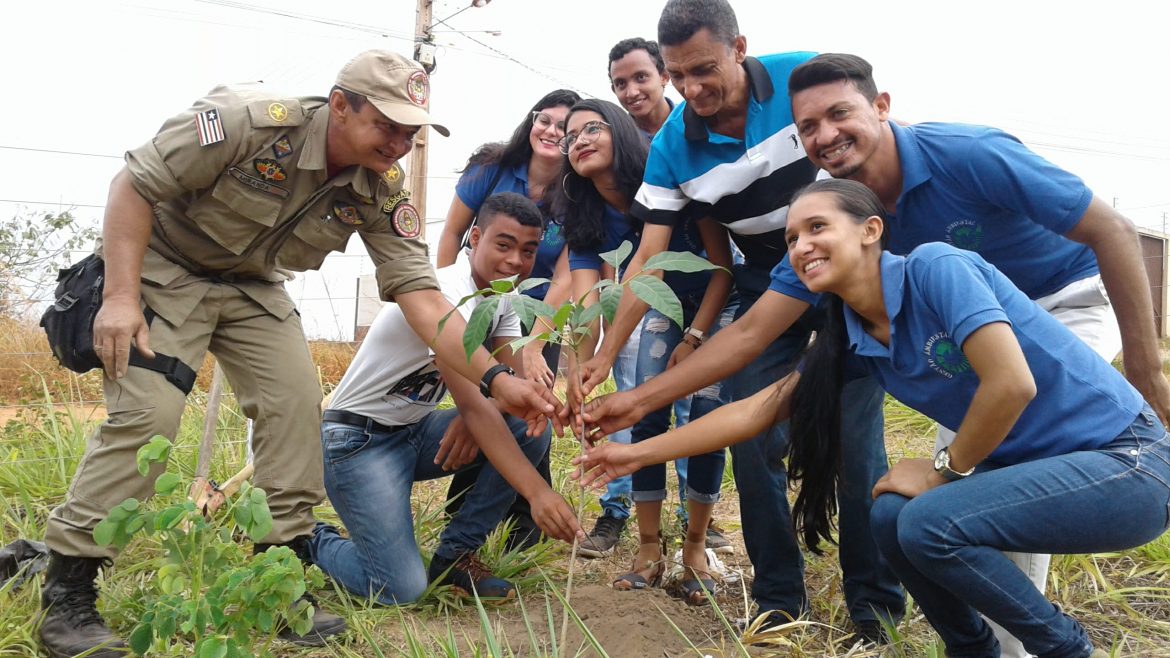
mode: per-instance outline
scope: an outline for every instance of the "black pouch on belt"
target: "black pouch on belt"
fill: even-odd
[[[93,347],[93,327],[95,317],[101,306],[104,278],[104,261],[94,253],[68,268],[60,270],[54,296],[55,302],[41,315],[40,326],[45,330],[51,350],[61,365],[75,372],[84,373],[103,366]],[[134,347],[129,358],[129,364],[162,373],[174,385],[186,394],[193,388],[196,372],[177,358],[157,352],[154,359],[146,359]],[[147,307],[144,312],[148,323],[153,319],[154,313]]]

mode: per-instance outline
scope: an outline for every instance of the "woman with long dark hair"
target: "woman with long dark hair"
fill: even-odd
[[[629,115],[613,103],[590,99],[575,104],[568,115],[563,151],[566,155],[561,188],[554,193],[554,210],[564,218],[573,288],[577,297],[590,291],[599,278],[603,262],[598,254],[615,249],[625,240],[637,248],[642,224],[627,214],[643,176],[648,146]],[[715,584],[709,573],[706,552],[706,532],[713,508],[719,497],[724,458],[722,449],[689,459],[686,478],[687,534],[683,546],[684,576],[679,586],[688,603],[703,603]],[[663,574],[666,556],[661,545],[661,508],[667,494],[665,465],[653,464],[632,474],[632,495],[637,519],[640,546],[632,570],[613,582],[618,589],[641,589],[655,583]],[[682,303],[684,321],[700,335],[711,334],[732,315],[722,312],[732,287],[728,270],[709,274],[666,273],[664,279]],[[683,343],[684,332],[666,316],[654,310],[648,312],[640,339],[634,381],[639,383],[664,371],[669,361],[684,358],[695,345]],[[718,266],[731,268],[730,243],[725,229],[712,221],[690,222],[675,229],[669,249],[703,254]],[[631,431],[634,443],[665,431],[670,423],[670,405],[645,416]],[[691,419],[697,418],[730,400],[719,385],[702,390],[692,402]],[[583,352],[591,355],[596,333]],[[590,293],[588,303],[597,303],[596,293]],[[625,279],[639,272],[623,272]]]
[[[999,656],[999,645],[980,612],[1013,633],[1030,653],[1057,658],[1101,657],[1078,622],[1053,605],[1002,552],[1082,553],[1121,550],[1154,540],[1167,528],[1170,493],[1170,437],[1154,412],[1120,374],[976,254],[939,243],[923,244],[904,258],[882,251],[885,211],[875,195],[862,184],[844,179],[814,182],[792,202],[786,235],[793,271],[806,288],[828,301],[827,325],[796,372],[753,397],[720,410],[680,430],[631,447],[602,445],[577,460],[592,472],[583,479],[602,481],[646,463],[707,450],[742,440],[780,420],[791,417],[790,477],[802,479],[794,520],[809,548],[830,537],[841,456],[840,392],[852,375],[872,375],[892,396],[943,425],[959,428],[954,442],[930,459],[902,459],[875,485],[871,522],[879,548],[953,656]]]
[[[471,156],[458,182],[438,244],[437,267],[443,267],[454,263],[481,204],[495,192],[515,192],[529,197],[541,208],[546,220],[546,226],[531,277],[553,279],[553,284],[531,288],[524,294],[559,305],[567,298],[569,277],[560,220],[551,213],[546,194],[558,181],[562,160],[559,144],[564,135],[565,119],[570,107],[581,98],[571,90],[559,89],[545,95],[533,105],[507,142],[493,142],[482,145]],[[542,344],[524,351],[525,375],[551,386],[560,353],[553,345],[541,350]]]

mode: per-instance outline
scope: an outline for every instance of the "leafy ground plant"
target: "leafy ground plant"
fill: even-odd
[[[300,599],[308,586],[321,587],[324,579],[315,568],[307,574],[292,549],[280,546],[250,557],[232,536],[236,528],[257,542],[271,531],[273,522],[264,490],[245,484],[238,496],[228,502],[224,523],[206,518],[182,492],[180,474],[164,471],[155,481],[156,500],[148,506],[131,497],[112,509],[108,517],[94,528],[94,539],[100,545],[124,548],[137,533],[156,537],[164,551],[164,562],[144,594],[144,609],[129,636],[130,647],[140,655],[167,653],[190,644],[196,658],[242,658],[271,655],[271,646],[278,630],[287,627],[304,636],[312,627],[312,606]],[[158,435],[136,453],[139,473],[146,478],[156,464],[166,464],[173,444]]]

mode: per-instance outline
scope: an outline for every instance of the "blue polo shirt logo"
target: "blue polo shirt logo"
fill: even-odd
[[[964,219],[949,224],[945,230],[945,238],[948,243],[958,248],[970,251],[976,251],[982,246],[983,230],[981,225],[975,221]]]
[[[948,379],[971,371],[971,366],[962,350],[946,332],[938,332],[929,338],[924,347],[924,352],[931,368]]]

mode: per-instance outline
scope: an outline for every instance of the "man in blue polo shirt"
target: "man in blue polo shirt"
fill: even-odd
[[[890,96],[877,90],[869,63],[853,54],[822,54],[796,68],[788,81],[795,121],[811,161],[836,177],[861,181],[876,193],[889,213],[888,248],[895,253],[908,253],[922,243],[938,241],[980,253],[1026,294],[1109,361],[1123,348],[1126,376],[1164,419],[1170,411],[1170,389],[1162,372],[1148,283],[1134,226],[1091,192],[1079,178],[1049,163],[1004,132],[988,127],[937,123],[902,126],[888,120]],[[774,272],[772,290],[810,303],[815,301],[785,263]],[[1050,556],[1008,553],[1043,592]],[[1020,642],[993,624],[1005,657],[1027,656]],[[950,443],[955,434],[943,427],[938,448]]]
[[[731,6],[722,0],[671,0],[663,10],[657,33],[670,79],[687,102],[673,111],[653,141],[643,184],[630,213],[645,222],[642,240],[628,267],[638,270],[647,258],[666,249],[674,226],[689,212],[707,216],[726,225],[747,261],[734,272],[741,314],[753,315],[756,299],[767,290],[770,272],[785,253],[784,230],[788,201],[795,190],[815,179],[817,169],[806,158],[792,122],[790,105],[784,90],[789,73],[813,53],[788,53],[749,58]],[[900,586],[878,553],[869,531],[870,489],[887,468],[882,436],[881,391],[870,378],[851,384],[844,397],[847,438],[853,447],[845,463],[840,504],[841,559],[848,612],[861,636],[870,640],[882,640],[880,620],[895,621],[903,615],[904,599]],[[733,469],[740,498],[745,543],[755,574],[751,592],[761,612],[776,612],[776,622],[807,611],[802,556],[792,529],[783,459],[787,451],[786,425],[766,434],[732,448]],[[731,385],[736,399],[747,397],[782,377],[810,337],[811,324],[799,321],[805,304],[788,317],[767,319],[792,328],[777,338],[777,333],[752,353],[731,348],[738,361],[729,369],[717,364],[718,378],[703,374],[652,400],[641,398],[643,389],[662,393],[656,383],[693,358],[636,388],[638,395],[620,394],[633,411],[604,426],[607,433],[632,425],[647,413],[736,372]],[[637,327],[647,307],[628,293],[596,356],[582,365],[586,393],[605,379],[622,343]],[[692,386],[700,376],[707,384]]]

